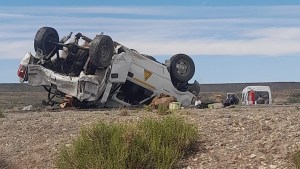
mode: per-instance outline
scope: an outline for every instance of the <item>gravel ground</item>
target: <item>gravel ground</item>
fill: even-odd
[[[182,160],[179,165],[183,168],[197,169],[242,168],[249,169],[247,168],[263,169],[286,168],[291,169],[295,168],[291,162],[291,154],[298,149],[300,142],[300,121],[299,117],[300,111],[299,107],[295,106],[293,107],[240,107],[228,109],[187,109],[176,112],[198,126],[199,134],[198,151]],[[80,128],[91,124],[97,121],[114,122],[130,122],[139,120],[147,117],[156,118],[162,118],[156,113],[133,110],[89,111],[69,111],[58,112],[9,112],[5,113],[6,118],[0,118],[0,169],[4,165],[3,158],[7,163],[11,163],[12,168],[55,168],[55,159],[61,146],[68,144],[78,135]]]

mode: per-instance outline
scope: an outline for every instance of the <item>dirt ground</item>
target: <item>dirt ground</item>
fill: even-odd
[[[295,168],[291,161],[291,154],[295,151],[299,149],[300,141],[300,107],[296,106],[282,107],[256,107],[243,107],[215,109],[186,109],[173,113],[185,118],[192,123],[198,126],[199,134],[199,138],[197,146],[198,151],[182,160],[179,165],[179,168],[202,169],[210,169],[225,168],[229,169],[240,168],[270,169],[279,168],[281,169],[286,168],[291,169]],[[116,122],[131,122],[147,118],[160,118],[164,117],[153,112],[149,112],[142,110],[121,110],[99,111],[80,111],[69,110],[60,112],[48,111],[41,111],[25,112],[19,111],[6,111],[5,118],[0,118],[0,162],[2,166],[9,165],[13,168],[55,168],[55,160],[61,146],[69,144],[79,133],[81,127],[86,126],[98,121],[104,121],[109,123]]]

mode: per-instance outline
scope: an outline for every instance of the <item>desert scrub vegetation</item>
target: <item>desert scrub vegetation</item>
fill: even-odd
[[[135,124],[108,124],[101,122],[98,123],[89,128],[82,129],[77,139],[69,146],[62,147],[57,162],[57,167],[61,169],[71,168],[90,169],[96,168],[99,169],[119,169],[136,168],[153,169],[151,168],[164,169],[173,168],[182,156],[189,151],[196,142],[197,136],[197,130],[195,126],[186,122],[181,118],[173,116],[168,116],[160,120],[146,119]]]
[[[0,118],[5,118],[5,116],[3,112],[4,111],[0,109]]]
[[[152,112],[156,109],[152,106],[148,105],[144,105],[142,109],[149,112]]]
[[[300,169],[300,151],[297,151],[297,152],[293,154],[293,161],[296,166],[297,169]]]
[[[160,104],[162,105],[158,105],[156,112],[158,115],[167,115],[172,113],[171,110],[170,111],[167,105]]]
[[[298,92],[294,92],[287,98],[287,102],[290,103],[300,103],[300,93]]]

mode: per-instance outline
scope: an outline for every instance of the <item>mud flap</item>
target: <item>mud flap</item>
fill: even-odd
[[[189,93],[190,92],[196,96],[198,95],[200,91],[200,87],[198,82],[195,80],[193,84],[189,84],[188,89]]]

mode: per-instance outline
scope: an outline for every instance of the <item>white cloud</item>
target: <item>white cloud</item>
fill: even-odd
[[[278,39],[279,41],[280,39],[285,40],[296,40],[300,41],[300,27],[290,27],[284,28],[273,27],[269,28],[265,28],[251,31],[245,33],[246,38],[247,37],[266,38]]]
[[[0,12],[0,19],[7,19],[5,18],[12,19],[16,19],[17,18],[22,19],[31,17],[32,16],[21,14],[16,14],[8,13],[4,13]]]
[[[243,40],[205,40],[202,39],[198,40],[185,40],[163,41],[140,40],[138,41],[128,41],[120,42],[124,45],[130,48],[133,48],[137,50],[142,53],[145,53],[156,56],[161,55],[166,55],[170,56],[177,53],[185,53],[189,55],[221,55],[241,56],[245,55],[278,56],[292,55],[296,54],[300,54],[300,41],[285,41],[270,39]],[[11,58],[22,58],[26,52],[33,52],[33,41],[29,41],[24,41],[4,43],[0,43],[1,47],[0,52],[2,56],[8,56]]]
[[[93,6],[85,7],[73,7],[75,6],[67,7],[57,7],[53,6],[49,7],[41,7],[37,6],[39,7],[9,7],[1,8],[0,6],[0,11],[10,12],[14,12],[18,14],[23,13],[35,16],[36,13],[49,15],[49,14],[53,15],[70,14],[123,14],[144,15],[151,15],[151,16],[167,14],[166,13],[161,7],[128,7],[108,6],[100,7],[102,6],[91,7]]]
[[[79,31],[92,38],[103,31],[111,36],[115,40],[130,48],[134,48],[143,53],[147,53],[153,55],[172,55],[176,53],[186,53],[192,55],[226,55],[241,56],[245,55],[274,56],[283,56],[300,54],[300,21],[296,17],[298,13],[288,10],[300,10],[300,6],[290,7],[266,7],[264,15],[258,17],[250,11],[257,7],[215,7],[200,8],[194,7],[89,7],[81,8],[75,7],[61,8],[45,7],[41,8],[37,7],[29,7],[22,9],[22,7],[6,9],[0,8],[0,20],[1,24],[0,31],[0,58],[20,58],[27,52],[33,50],[33,42],[34,36],[39,27],[46,26],[51,26],[57,29],[61,37],[71,31],[75,32]],[[144,19],[141,15],[169,15],[176,16],[179,18],[161,18],[157,17]],[[237,11],[245,10],[244,17],[236,17],[240,14],[235,12],[227,13],[233,9]],[[276,15],[283,15],[275,18],[269,16],[276,10],[280,11]],[[127,16],[123,18],[122,14],[134,14],[140,16],[136,18]],[[259,7],[260,12],[263,13],[264,7]],[[192,12],[200,9],[204,10],[197,13]],[[84,14],[82,15],[73,16],[72,13]],[[219,8],[221,12],[213,14]],[[117,14],[117,16],[113,15],[100,15],[103,14]],[[182,12],[185,18],[180,18]],[[225,17],[221,17],[226,10]],[[295,18],[289,17],[285,16],[295,16]],[[209,14],[202,15],[205,12]],[[190,10],[189,14],[185,13]],[[92,17],[89,16],[93,13]]]
[[[0,46],[1,46],[0,51],[1,57],[0,55],[1,60],[3,58],[11,58],[9,59],[18,58],[23,58],[26,53],[31,51],[33,48],[33,41],[28,40],[25,40],[21,41],[0,41]]]
[[[258,18],[263,17],[276,17],[280,16],[285,17],[293,17],[297,18],[300,13],[300,5],[295,5],[291,6],[287,5],[285,6],[85,6],[77,7],[73,6],[65,7],[56,6],[46,7],[37,6],[33,7],[0,7],[0,11],[3,11],[8,13],[25,14],[29,14],[35,16],[35,14],[59,15],[72,14],[119,14],[123,15],[125,14],[138,15],[163,16],[170,17],[174,16],[176,17],[199,18],[223,18],[242,17],[240,18],[250,17],[250,18],[254,16]]]
[[[145,42],[141,43],[137,42],[126,42],[126,45],[133,47],[142,53],[146,53],[154,55],[172,55],[178,53],[185,53],[191,55],[217,55],[244,56],[254,55],[267,56],[282,56],[289,55],[300,54],[300,41],[276,41],[272,39],[258,39],[256,40],[197,40],[193,41],[189,40],[185,40],[165,42]]]

